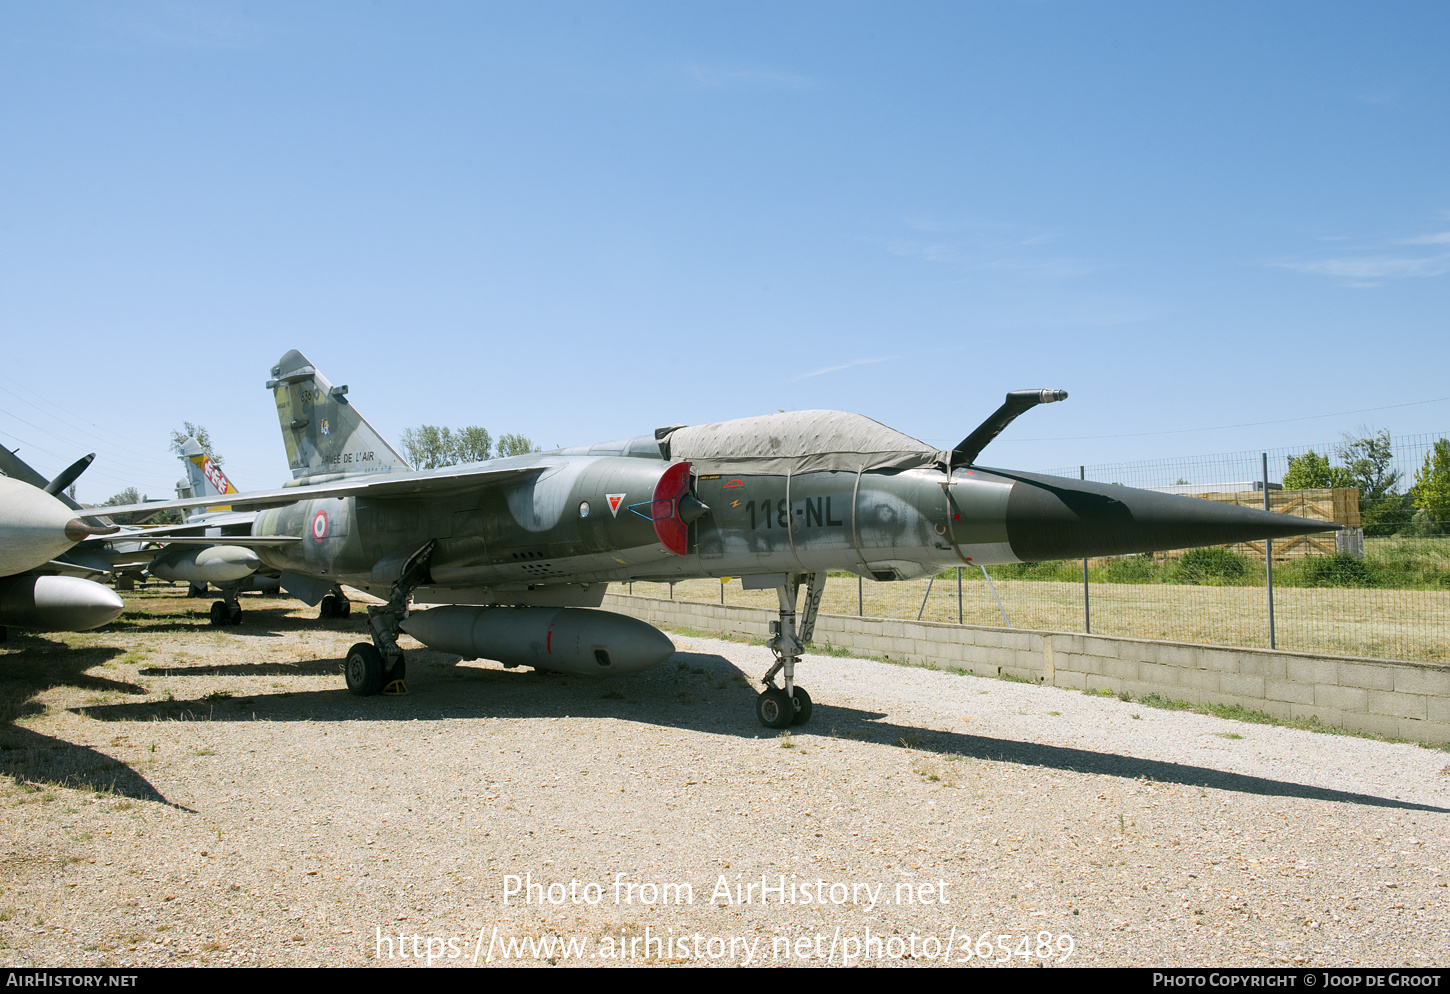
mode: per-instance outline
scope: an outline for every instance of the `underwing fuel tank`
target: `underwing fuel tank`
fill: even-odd
[[[260,567],[261,561],[254,551],[244,547],[220,545],[208,547],[184,549],[178,545],[171,548],[183,549],[178,555],[155,559],[148,570],[149,574],[163,580],[193,582],[226,583],[248,577]]]
[[[615,675],[639,672],[660,665],[676,651],[666,635],[642,621],[609,612],[577,608],[532,608],[447,606],[412,612],[401,624],[402,629],[431,648],[460,655],[467,659],[480,658],[495,659],[510,667],[522,665],[538,669],[585,675]]]
[[[44,631],[84,631],[104,625],[115,619],[125,609],[122,599],[111,589],[88,580],[73,577],[24,575],[0,579],[0,625]]]

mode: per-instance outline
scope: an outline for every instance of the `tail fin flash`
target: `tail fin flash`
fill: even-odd
[[[347,386],[333,386],[301,352],[292,349],[271,370],[272,377],[266,384],[274,393],[282,434],[294,480],[299,485],[347,476],[383,474],[411,470],[406,460],[376,432],[346,399]]]
[[[239,492],[216,463],[203,449],[194,437],[188,437],[181,445],[180,458],[186,468],[187,476],[186,486],[178,485],[178,495],[185,489],[189,490],[186,497],[220,496]],[[203,512],[230,510],[230,505],[218,505],[197,509]]]

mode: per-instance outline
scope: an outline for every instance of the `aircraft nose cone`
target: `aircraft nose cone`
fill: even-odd
[[[1332,523],[1205,500],[1106,484],[1006,471],[1001,475],[1014,481],[1006,509],[1008,539],[1014,554],[1025,562],[1139,553],[1289,537],[1320,531],[1334,531],[1341,527]]]
[[[89,528],[75,518],[75,512],[54,497],[37,488],[8,477],[0,476],[0,576],[22,572],[40,565],[63,552],[89,534]]]

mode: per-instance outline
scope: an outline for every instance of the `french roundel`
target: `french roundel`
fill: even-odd
[[[312,519],[311,526],[312,535],[315,540],[320,541],[326,537],[328,530],[328,521],[326,512],[323,510],[318,510]]]

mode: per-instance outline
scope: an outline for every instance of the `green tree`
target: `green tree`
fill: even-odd
[[[107,499],[102,506],[117,506],[141,503],[144,499],[135,487],[129,487]]]
[[[169,524],[180,523],[182,519],[180,512],[176,510],[151,512],[137,512],[110,516],[116,524],[133,525],[148,521],[153,524]],[[100,507],[118,506],[143,503],[147,501],[147,496],[139,493],[135,487],[129,487],[107,499]]]
[[[1450,439],[1440,438],[1427,454],[1423,466],[1416,474],[1416,482],[1410,491],[1414,506],[1427,511],[1442,523],[1450,522]]]
[[[485,428],[478,426],[469,426],[460,430],[456,436],[456,454],[459,462],[468,463],[485,461],[490,458],[492,441],[491,435]]]
[[[417,469],[428,469],[464,463],[484,461],[491,456],[492,438],[488,430],[479,426],[468,426],[456,432],[447,427],[424,425],[414,429],[407,429],[401,437],[404,454]],[[495,455],[499,457],[524,454],[538,450],[529,439],[521,435],[507,434],[500,437]]]
[[[528,438],[519,434],[507,434],[500,436],[498,443],[498,456],[502,457],[526,454],[540,450]]]
[[[410,428],[404,431],[401,439],[404,453],[416,469],[430,469],[455,464],[457,460],[457,443],[450,428],[423,424],[416,429]]]
[[[1353,487],[1357,485],[1350,471],[1343,467],[1331,466],[1328,456],[1319,455],[1312,448],[1302,455],[1289,457],[1288,468],[1283,480],[1283,488],[1288,489],[1312,489]]]
[[[170,433],[170,447],[173,452],[180,455],[185,440],[189,437],[195,438],[205,454],[218,466],[222,465],[224,461],[222,457],[215,452],[208,432],[204,426],[184,421],[182,430],[178,431],[174,430]]]
[[[1364,434],[1358,437],[1346,434],[1342,445],[1336,447],[1336,454],[1344,463],[1360,492],[1360,506],[1362,522],[1367,536],[1392,534],[1409,522],[1412,512],[1409,501],[1397,490],[1402,474],[1393,467],[1393,451],[1391,435],[1387,429],[1374,434]]]

